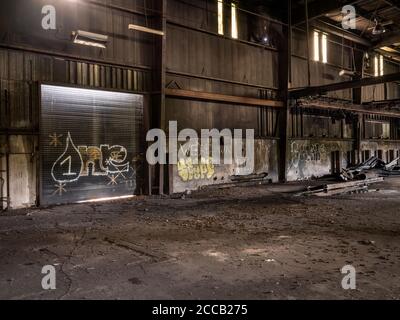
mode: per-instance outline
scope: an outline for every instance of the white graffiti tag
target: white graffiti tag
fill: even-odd
[[[128,152],[125,147],[118,145],[111,146],[107,145],[101,145],[100,147],[92,146],[76,146],[73,141],[70,132],[68,132],[65,149],[63,153],[55,162],[52,167],[51,173],[52,179],[64,188],[66,184],[76,182],[83,177],[100,177],[102,176],[112,178],[112,185],[117,184],[117,178],[127,179],[126,175],[132,170],[128,160]],[[62,192],[57,193],[62,194]]]

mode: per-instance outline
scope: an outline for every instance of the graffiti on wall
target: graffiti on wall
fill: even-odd
[[[333,166],[337,166],[336,158],[332,158],[333,152],[335,155],[338,151],[340,153],[339,160],[341,162],[341,166],[346,166],[345,159],[342,155],[352,150],[353,147],[351,143],[347,143],[334,141],[328,141],[324,143],[308,141],[293,141],[290,145],[289,163],[287,175],[290,181],[309,179],[315,177],[320,177],[331,173]]]
[[[292,142],[290,148],[290,162],[288,170],[289,170],[288,175],[296,177],[294,180],[302,180],[310,177],[314,175],[318,177],[319,173],[318,171],[320,167],[324,167],[329,159],[329,148],[325,144],[315,143]]]
[[[297,159],[303,161],[323,161],[327,159],[328,159],[328,151],[326,145],[317,143],[305,144],[299,143],[294,141],[291,145],[291,154],[294,159]]]
[[[181,178],[183,182],[189,182],[195,180],[205,180],[205,179],[209,180],[213,177],[215,172],[215,168],[213,162],[211,158],[206,159],[202,159],[198,164],[193,164],[191,157],[186,159],[180,159],[177,166],[178,168],[178,174],[180,178]]]
[[[53,194],[61,196],[65,193],[67,184],[77,182],[84,177],[103,177],[107,178],[106,185],[111,186],[117,185],[122,181],[126,183],[129,187],[133,187],[135,179],[135,172],[130,164],[128,160],[128,153],[125,147],[118,145],[82,146],[77,147],[74,143],[70,132],[69,131],[66,139],[64,152],[59,157],[53,164],[51,171],[52,179],[57,183],[56,190]],[[61,140],[63,136],[55,133],[49,136],[50,140],[50,146],[57,147],[62,145]]]

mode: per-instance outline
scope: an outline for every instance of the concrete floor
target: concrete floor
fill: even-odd
[[[203,191],[179,199],[142,198],[114,203],[86,204],[4,213],[0,218],[0,299],[377,299],[400,299],[400,179],[391,179],[373,189],[380,188],[368,194],[337,196],[331,198],[297,197],[290,193],[303,188],[302,184],[260,186],[222,190]],[[339,269],[350,263],[357,269],[357,291],[344,291],[341,286],[342,276]],[[45,292],[41,286],[43,265],[55,265],[57,272],[57,290]]]

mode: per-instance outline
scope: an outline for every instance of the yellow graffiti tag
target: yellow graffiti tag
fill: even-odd
[[[207,159],[201,159],[200,164],[193,164],[192,159],[180,159],[178,163],[178,174],[182,181],[186,182],[195,180],[210,179],[212,178],[215,172],[215,168],[211,158]]]

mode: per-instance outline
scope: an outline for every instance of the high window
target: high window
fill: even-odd
[[[236,3],[235,2],[231,2],[230,4],[231,8],[231,36],[234,40],[239,38],[238,29],[238,7]],[[219,0],[217,1],[218,7],[218,34],[221,35],[225,35],[225,14],[224,9],[225,5],[224,0]]]
[[[318,31],[314,31],[314,37],[313,35],[314,43],[314,55],[313,60],[319,62],[320,60],[323,64],[328,62],[328,42],[327,35]]]
[[[224,5],[223,0],[218,0],[218,34],[223,35],[224,35]]]
[[[384,75],[384,59],[382,55],[376,55],[374,59],[374,73],[375,77],[382,76]]]
[[[232,38],[237,39],[238,39],[238,29],[237,12],[237,5],[234,3],[232,3],[231,6],[231,34]]]

